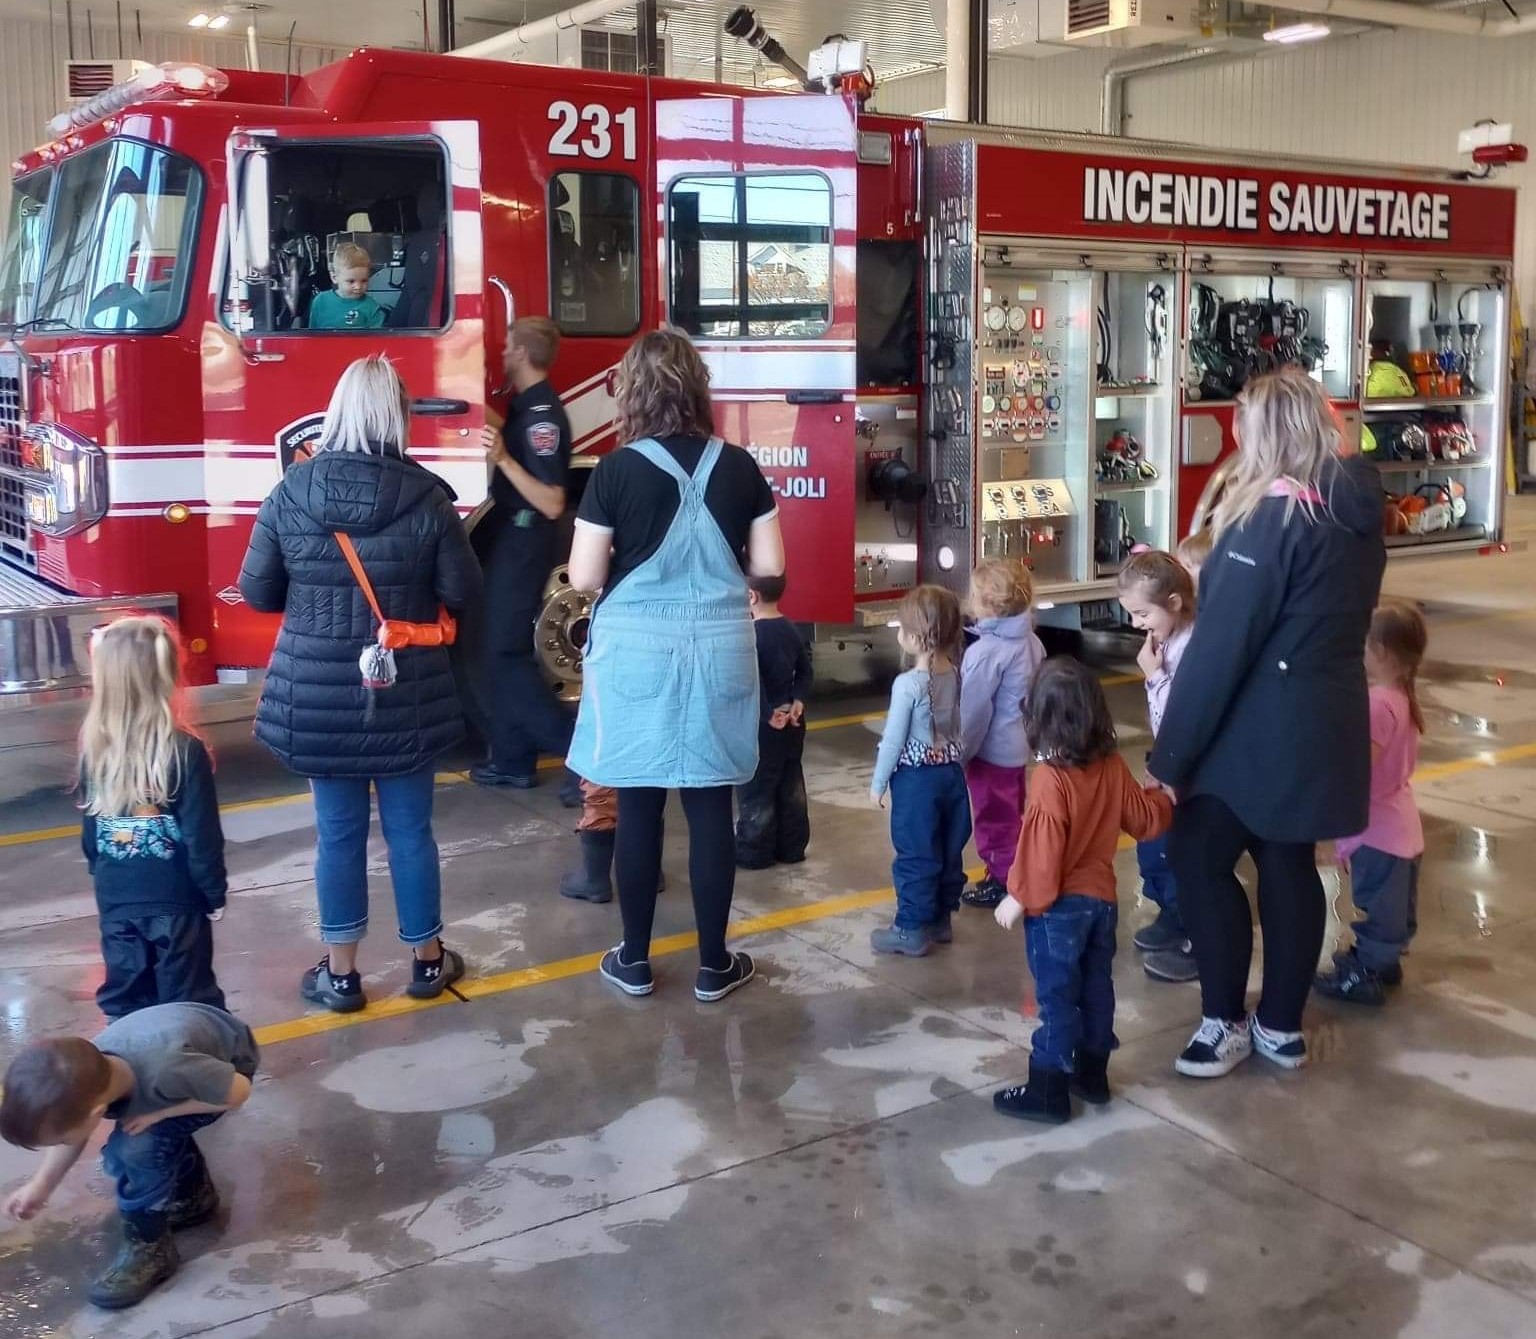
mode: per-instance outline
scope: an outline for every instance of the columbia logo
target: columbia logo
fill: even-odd
[[[1256,568],[1258,564],[1256,560],[1249,556],[1230,549],[1226,551],[1226,556],[1232,560],[1247,566]]]

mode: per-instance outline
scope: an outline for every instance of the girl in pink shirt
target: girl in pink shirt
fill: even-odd
[[[1369,684],[1372,774],[1369,822],[1364,833],[1336,844],[1340,865],[1350,873],[1352,898],[1362,918],[1355,926],[1355,946],[1336,955],[1334,971],[1318,976],[1314,985],[1319,994],[1346,1001],[1379,1006],[1385,1002],[1385,987],[1402,983],[1401,958],[1415,932],[1418,883],[1424,843],[1423,829],[1411,784],[1424,722],[1416,691],[1416,677],[1427,647],[1427,626],[1419,609],[1407,603],[1386,600],[1375,610],[1364,653]]]

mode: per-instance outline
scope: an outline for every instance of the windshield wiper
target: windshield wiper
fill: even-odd
[[[33,317],[10,328],[12,335],[21,335],[37,331],[53,329],[58,330],[70,330],[74,329],[70,322],[62,318],[49,316]]]

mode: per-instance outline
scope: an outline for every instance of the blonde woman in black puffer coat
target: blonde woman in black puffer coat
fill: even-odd
[[[337,542],[338,531],[350,537],[386,620],[435,623],[440,607],[460,611],[478,601],[482,577],[448,485],[407,455],[409,400],[394,367],[380,356],[354,362],[337,382],[314,458],[291,468],[261,507],[241,571],[240,590],[252,608],[284,615],[256,716],[255,735],[292,771],[310,779],[316,812],[317,846],[315,877],[325,958],[303,975],[302,995],[338,1013],[365,1007],[355,955],[368,926],[366,856],[371,790],[377,793],[381,828],[387,844],[401,940],[414,950],[412,997],[435,997],[464,972],[462,957],[441,944],[441,872],[431,822],[436,758],[463,738],[463,722],[447,649],[409,646],[394,651],[398,677],[389,687],[365,688],[358,656],[376,636],[377,621]]]

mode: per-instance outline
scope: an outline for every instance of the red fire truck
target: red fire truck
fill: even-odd
[[[721,431],[753,448],[783,502],[793,617],[818,624],[883,623],[892,598],[922,578],[957,584],[984,553],[1029,560],[1052,618],[1088,619],[1107,610],[1113,569],[1133,542],[1168,545],[1182,532],[1230,438],[1232,396],[1256,369],[1299,361],[1325,384],[1353,432],[1362,422],[1412,525],[1393,543],[1448,551],[1498,545],[1514,192],[1433,173],[1219,157],[1165,146],[935,124],[867,112],[858,93],[776,96],[677,82],[366,48],[306,77],[159,66],[56,119],[50,142],[17,160],[0,284],[0,687],[12,693],[75,688],[84,680],[88,633],[117,607],[164,608],[181,620],[196,683],[244,682],[265,667],[276,626],[242,605],[236,581],[253,514],[282,471],[311,447],[337,374],[365,350],[389,353],[413,394],[412,453],[453,484],[468,515],[487,492],[479,429],[500,402],[504,332],[517,314],[551,314],[566,336],[556,378],[584,462],[615,446],[608,376],[635,332],[667,320],[694,334],[712,370]],[[310,330],[304,318],[340,240],[366,248],[384,329]],[[555,574],[540,638],[553,677],[577,684],[583,606]]]

